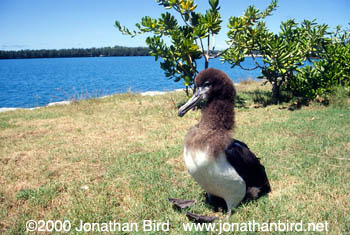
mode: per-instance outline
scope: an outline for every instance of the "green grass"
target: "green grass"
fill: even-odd
[[[184,212],[173,209],[168,201],[169,197],[198,200],[188,211],[207,215],[226,216],[221,211],[217,212],[205,202],[204,192],[188,174],[183,162],[183,139],[188,129],[200,120],[200,111],[192,111],[182,118],[177,117],[177,104],[185,100],[184,93],[178,92],[152,97],[145,97],[134,94],[116,95],[108,98],[79,101],[69,105],[48,107],[30,111],[18,110],[0,114],[0,232],[7,234],[23,234],[27,220],[70,220],[73,227],[78,226],[80,221],[101,223],[115,220],[121,223],[141,223],[145,220],[170,223],[170,234],[184,234],[181,224],[189,222]],[[328,222],[329,234],[350,233],[350,111],[349,105],[338,105],[324,106],[315,103],[290,112],[289,107],[293,104],[268,105],[268,89],[254,83],[237,85],[239,100],[236,104],[236,125],[233,136],[247,143],[264,164],[273,190],[268,197],[239,206],[227,222],[246,222],[250,221],[265,222]]]

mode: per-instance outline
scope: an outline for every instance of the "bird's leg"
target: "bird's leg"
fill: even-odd
[[[231,211],[232,203],[228,203],[226,200],[227,210],[226,220],[230,220],[229,219],[231,215],[232,209]]]
[[[226,220],[230,220],[229,219],[231,215],[231,209],[228,209],[227,211]]]

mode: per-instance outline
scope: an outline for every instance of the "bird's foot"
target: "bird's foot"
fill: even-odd
[[[175,206],[180,209],[188,208],[189,207],[196,203],[196,200],[185,200],[173,198],[168,198],[169,202],[170,202]]]
[[[214,216],[204,216],[196,214],[190,212],[186,212],[186,216],[191,220],[197,223],[210,223],[214,221],[216,219],[218,219],[218,217]]]

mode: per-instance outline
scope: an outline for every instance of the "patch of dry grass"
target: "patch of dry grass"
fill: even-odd
[[[222,216],[222,212],[216,212],[204,202],[203,191],[188,174],[184,165],[182,152],[184,136],[189,128],[200,120],[200,112],[190,112],[183,118],[178,118],[176,104],[186,100],[183,92],[176,92],[147,98],[136,94],[126,94],[75,102],[69,105],[48,107],[30,111],[19,110],[0,114],[1,123],[0,138],[0,231],[10,234],[25,232],[25,221],[32,219],[70,220],[76,227],[81,219],[86,222],[106,222],[114,220],[122,222],[140,222],[146,219],[161,221],[170,221],[172,234],[182,234],[182,223],[188,221],[184,213],[172,209],[167,199],[173,197],[188,199],[197,199],[197,204],[189,210],[196,213]],[[284,221],[329,222],[331,235],[350,232],[349,178],[350,174],[350,109],[312,105],[293,112],[286,109],[281,105],[271,105],[262,108],[254,102],[255,97],[269,90],[254,81],[236,86],[243,105],[236,109],[236,127],[233,136],[243,141],[260,157],[267,170],[273,190],[269,197],[238,207],[230,218],[230,222],[246,222],[252,220],[263,222],[280,220]]]

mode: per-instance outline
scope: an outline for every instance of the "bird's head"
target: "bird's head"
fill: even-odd
[[[178,114],[181,117],[185,115],[189,110],[199,105],[203,100],[207,104],[216,99],[223,100],[234,103],[236,93],[232,81],[223,71],[211,68],[199,72],[195,79],[195,88],[193,96],[179,109]]]

